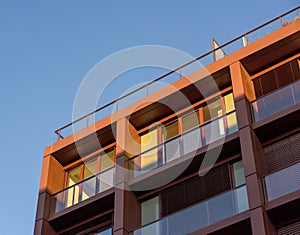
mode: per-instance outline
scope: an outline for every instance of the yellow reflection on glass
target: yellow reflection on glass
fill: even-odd
[[[141,167],[140,165],[141,170],[149,170],[157,165],[158,157],[157,150],[155,147],[154,149],[147,152],[142,155],[141,156],[141,163],[140,161]],[[147,150],[157,146],[158,142],[157,135],[157,129],[155,129],[141,136],[141,152],[143,152]]]
[[[224,99],[226,111],[226,113],[230,112],[235,110],[234,100],[233,97],[233,93],[231,93],[226,95],[225,94]]]

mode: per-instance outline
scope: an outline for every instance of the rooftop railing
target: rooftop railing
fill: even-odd
[[[188,234],[232,216],[239,214],[249,209],[247,193],[246,186],[244,185],[207,200],[166,217],[162,218],[161,220],[155,221],[140,228],[134,231],[132,235],[154,235],[177,234]]]
[[[162,83],[170,84],[182,78],[182,74],[191,74],[199,69],[198,63],[200,63],[204,66],[207,66],[215,61],[214,56],[218,52],[223,51],[224,55],[228,55],[241,48],[257,40],[278,29],[287,25],[300,17],[298,10],[300,6],[295,8],[263,24],[257,27],[214,49],[190,61],[142,86],[114,100],[79,118],[62,127],[55,130],[57,137],[57,141],[64,138],[67,135],[72,134],[71,126],[75,124],[83,128],[108,115],[121,109],[126,106],[139,100],[162,88]]]
[[[134,177],[142,174],[150,170],[165,164],[184,155],[194,151],[201,147],[209,144],[224,137],[237,131],[238,130],[236,116],[236,111],[232,111],[222,116],[215,118],[211,120],[200,126],[198,126],[187,131],[186,131],[181,135],[176,136],[154,147],[149,149],[134,157],[130,159],[130,167],[134,172]],[[151,163],[145,166],[144,162]]]
[[[253,118],[254,121],[256,122],[261,120],[295,105],[300,103],[300,80],[297,81],[284,87],[283,87],[268,94],[256,100],[251,103]]]
[[[67,188],[63,189],[63,190],[51,196],[50,213],[56,213],[64,209],[74,205],[96,195],[105,191],[113,187],[115,182],[114,178],[115,167],[113,167],[103,171],[84,180]]]
[[[300,162],[293,165],[283,169],[275,172],[265,177],[265,185],[267,200],[271,201],[278,198],[293,192],[300,190],[300,177],[299,179],[300,171]]]

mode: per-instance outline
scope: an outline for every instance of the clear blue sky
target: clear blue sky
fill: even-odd
[[[0,94],[1,120],[0,124],[1,136],[1,167],[0,174],[1,182],[0,205],[0,234],[32,234],[35,216],[43,149],[54,141],[53,130],[71,121],[73,101],[78,87],[86,74],[94,65],[107,56],[122,49],[134,46],[149,44],[165,45],[185,51],[193,56],[197,56],[211,49],[211,38],[215,37],[219,43],[223,43],[298,5],[298,0],[257,0],[245,1],[235,0],[223,1],[219,0],[213,1],[188,0],[184,1],[135,1],[66,0],[0,0]]]

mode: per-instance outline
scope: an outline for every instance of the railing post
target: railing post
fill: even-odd
[[[86,119],[86,128],[89,124],[89,116],[87,116]]]
[[[118,101],[117,99],[115,103],[116,110],[117,112],[119,108],[118,105],[119,99]]]
[[[56,141],[57,143],[60,139],[60,134],[61,130],[59,130],[55,133],[57,134]]]
[[[150,95],[149,94],[149,84],[146,84],[146,96]]]

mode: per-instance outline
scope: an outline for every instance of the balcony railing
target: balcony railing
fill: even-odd
[[[162,219],[149,224],[133,232],[133,235],[165,235],[180,234],[184,235],[200,229],[217,222],[243,212],[249,209],[246,185],[239,187],[215,197],[173,214]]]
[[[267,200],[271,201],[280,197],[296,191],[300,189],[300,162],[291,166],[273,173],[265,177],[265,184]]]
[[[51,196],[51,200],[50,213],[56,213],[64,209],[74,205],[96,195],[105,191],[113,187],[115,182],[114,178],[115,172],[115,167],[112,167],[80,182],[65,189]]]
[[[300,103],[300,80],[293,83],[282,88],[272,92],[258,99],[251,103],[252,108],[253,118],[255,122],[259,121],[270,116],[286,109],[292,106]]]
[[[183,134],[170,139],[159,145],[149,149],[134,157],[130,161],[131,164],[130,169],[134,169],[134,177],[144,173],[154,168],[158,167],[167,163],[184,155],[194,151],[201,147],[209,144],[224,137],[237,131],[238,130],[236,117],[236,113],[237,112],[233,111],[220,117],[213,119],[206,123],[202,125],[185,132]]]
[[[263,24],[249,31],[211,51],[210,51],[179,67],[128,93],[108,103],[62,127],[54,131],[57,136],[57,141],[64,138],[64,136],[72,134],[72,126],[76,125],[77,129],[83,128],[121,109],[129,104],[133,103],[149,95],[162,88],[162,84],[170,84],[182,78],[182,74],[187,75],[199,70],[199,63],[204,66],[207,66],[215,61],[214,55],[222,50],[223,50],[226,56],[249,44],[265,36],[270,33],[283,27],[300,17],[298,12],[299,6]]]

